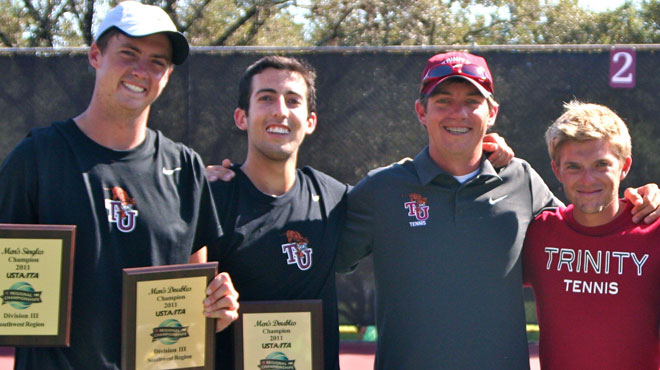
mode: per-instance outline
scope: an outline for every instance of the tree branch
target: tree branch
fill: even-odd
[[[237,30],[251,18],[257,13],[257,5],[253,5],[245,11],[245,14],[237,19],[231,24],[225,30],[216,40],[212,45],[219,46],[224,45],[228,38]]]
[[[51,25],[51,21],[48,17],[52,9],[51,4],[49,4],[46,10],[46,15],[42,16],[39,12],[34,6],[31,0],[23,0],[26,7],[30,15],[34,20],[38,28],[34,35],[37,40],[42,40],[46,41],[47,45],[52,47],[53,45]]]
[[[352,5],[354,6],[349,7],[344,11],[340,17],[331,27],[331,32],[327,35],[323,37],[314,44],[317,46],[324,46],[330,41],[338,37],[339,33],[339,29],[341,25],[348,16],[356,9],[357,5]]]
[[[255,19],[250,26],[248,30],[241,40],[236,45],[248,45],[254,38],[257,34],[259,30],[264,24],[266,20],[270,17],[270,9],[268,8],[262,9],[258,7],[256,12],[254,18]],[[265,16],[261,15],[266,12]]]
[[[0,41],[7,47],[13,47],[12,43],[11,42],[8,37],[4,33],[0,31]]]
[[[181,29],[180,21],[179,20],[175,10],[176,4],[176,0],[166,0],[164,8],[165,12],[169,15],[176,27],[178,31],[179,30]]]
[[[489,24],[479,28],[471,29],[463,35],[458,43],[462,43],[464,44],[469,42],[469,38],[472,36],[477,36],[481,34],[483,32],[488,30],[494,26],[506,23],[510,23],[510,21],[506,21],[501,19],[494,21]]]
[[[198,19],[202,18],[202,15],[203,11],[211,1],[212,0],[204,0],[199,6],[195,7],[192,16],[187,20],[185,25],[181,24],[177,26],[180,31],[180,32],[184,32],[188,30]]]

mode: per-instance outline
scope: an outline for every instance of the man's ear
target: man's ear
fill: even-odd
[[[234,117],[235,125],[240,129],[244,131],[246,131],[248,127],[247,120],[247,115],[246,111],[240,108],[236,108],[234,112]]]
[[[499,106],[497,104],[493,104],[489,109],[488,128],[492,127],[495,123],[496,118],[499,110]]]
[[[88,59],[90,64],[93,68],[97,69],[100,67],[102,58],[102,53],[96,42],[93,42],[88,52]]]
[[[624,161],[622,171],[620,177],[620,181],[623,181],[627,176],[631,167],[632,162],[632,158],[629,156],[624,159]]]
[[[426,126],[426,109],[425,107],[419,99],[418,98],[415,102],[415,109],[419,122],[424,126]]]
[[[170,63],[168,70],[166,73],[167,82],[169,82],[169,79],[174,70],[174,64],[172,63]]]
[[[312,134],[315,130],[317,123],[317,117],[316,113],[312,112],[307,119],[307,126],[305,127],[305,131],[306,135]]]
[[[561,180],[559,168],[559,164],[554,160],[552,160],[551,163],[552,169],[556,177],[561,184]]]

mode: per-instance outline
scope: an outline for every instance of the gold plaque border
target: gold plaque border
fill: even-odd
[[[315,370],[324,370],[323,339],[323,319],[322,300],[289,300],[287,301],[240,301],[239,317],[233,325],[234,345],[234,354],[235,370],[244,370],[244,363],[243,354],[244,350],[243,331],[243,313],[264,313],[309,312],[311,316],[312,360],[312,368]]]
[[[60,290],[58,324],[57,335],[0,335],[0,346],[59,347],[70,347],[71,304],[72,300],[73,272],[75,249],[75,239],[76,225],[16,224],[0,224],[0,239],[56,239],[62,241],[62,253],[60,275]]]
[[[122,369],[134,369],[136,365],[135,358],[136,345],[135,340],[137,289],[137,283],[141,281],[159,280],[207,276],[207,286],[217,274],[218,262],[208,262],[210,263],[188,264],[157,266],[123,269],[122,319],[122,334],[121,357]],[[210,370],[214,369],[215,357],[215,319],[207,317],[205,335],[205,364],[200,367],[194,367],[186,369],[199,369]]]

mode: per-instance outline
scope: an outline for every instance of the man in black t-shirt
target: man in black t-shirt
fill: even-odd
[[[339,344],[335,276],[335,257],[338,237],[345,213],[345,202],[348,186],[312,168],[297,169],[298,150],[305,137],[314,132],[317,123],[314,85],[315,73],[311,67],[297,59],[273,56],[262,58],[247,69],[240,82],[238,107],[234,114],[235,124],[247,133],[248,147],[247,158],[242,165],[232,167],[237,176],[234,181],[212,183],[212,192],[224,234],[218,247],[196,253],[194,261],[219,260],[221,270],[229,272],[243,301],[321,299],[323,304],[324,369],[337,369]],[[218,368],[233,369],[231,336],[227,331],[218,334],[217,352]],[[273,349],[294,360],[286,349]]]
[[[19,348],[16,352],[16,369],[119,369],[121,346],[121,277],[123,268],[186,263],[191,253],[206,245],[217,243],[221,233],[200,158],[194,151],[165,137],[159,132],[146,128],[150,106],[166,86],[174,64],[182,64],[188,55],[188,43],[162,9],[126,0],[110,11],[99,27],[96,38],[89,51],[89,62],[97,70],[94,91],[88,108],[75,118],[32,131],[10,154],[0,168],[0,223],[72,224],[77,226],[72,309],[71,346],[67,348]],[[237,318],[237,295],[227,273],[217,274],[207,289],[208,297],[204,303],[206,316],[216,318],[217,330],[222,329]]]

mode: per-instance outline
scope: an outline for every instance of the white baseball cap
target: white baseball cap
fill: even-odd
[[[123,1],[110,11],[97,29],[95,41],[107,31],[112,28],[115,27],[127,35],[133,37],[141,37],[159,33],[165,33],[170,39],[172,46],[172,62],[177,65],[183,64],[189,53],[189,45],[184,35],[178,31],[168,14],[161,8],[157,6],[143,4],[136,1]]]

